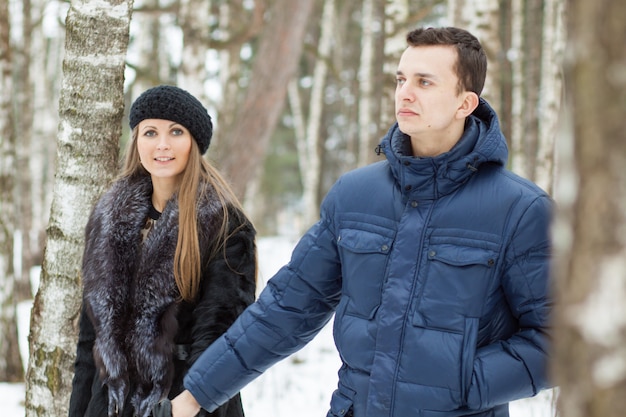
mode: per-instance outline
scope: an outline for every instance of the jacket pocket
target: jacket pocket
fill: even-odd
[[[437,328],[460,332],[465,331],[465,317],[480,317],[487,301],[487,293],[498,266],[499,246],[489,242],[437,237],[431,239],[425,251],[425,271],[423,287],[417,299],[416,308],[413,318],[413,325],[431,328]]]
[[[475,359],[477,347],[477,337],[479,324],[477,318],[467,318],[465,321],[465,328],[462,351],[461,374],[461,393],[463,396],[463,404],[467,404],[467,396],[472,380]]]
[[[352,228],[344,228],[339,230],[337,241],[342,264],[342,294],[349,299],[346,309],[345,314],[368,319],[372,319],[380,303],[382,287],[385,278],[389,252],[393,243],[393,231],[377,232]]]

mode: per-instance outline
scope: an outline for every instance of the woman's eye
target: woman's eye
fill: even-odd
[[[151,137],[152,137],[156,136],[156,132],[153,130],[148,130],[144,132],[144,136]]]
[[[176,128],[172,130],[172,134],[175,136],[179,136],[184,134],[183,130],[178,128]]]

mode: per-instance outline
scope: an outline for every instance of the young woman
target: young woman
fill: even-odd
[[[221,335],[244,309],[254,301],[256,276],[255,231],[226,182],[202,156],[209,147],[212,134],[211,118],[200,102],[188,92],[174,86],[159,86],[145,91],[133,104],[129,116],[132,135],[121,174],[96,204],[88,222],[82,272],[83,302],[69,417],[147,417],[156,403],[165,398],[172,398],[183,390],[183,376],[205,348]],[[214,415],[228,417],[244,416],[239,395],[213,413],[201,412],[201,416]]]

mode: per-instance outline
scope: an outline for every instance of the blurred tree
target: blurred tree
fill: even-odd
[[[29,168],[32,143],[34,114],[32,103],[32,90],[31,65],[34,22],[33,17],[37,3],[30,0],[24,0],[20,3],[21,7],[12,10],[20,13],[19,17],[12,17],[21,23],[13,30],[19,34],[12,37],[14,82],[13,91],[14,96],[13,103],[14,108],[13,119],[16,134],[19,134],[19,145],[16,149],[16,166],[21,168],[15,184],[17,192],[15,201],[16,209],[20,215],[16,219],[16,249],[19,255],[19,262],[16,266],[16,284],[15,288],[20,298],[25,299],[30,297],[29,276],[30,267],[35,264],[34,259],[38,252],[34,248],[36,242],[30,242],[33,236],[31,232],[33,223],[32,172]]]
[[[568,31],[567,59],[565,69],[567,110],[559,145],[572,153],[562,159],[558,190],[561,213],[555,236],[558,251],[557,280],[558,299],[554,327],[555,357],[553,370],[556,382],[560,387],[559,412],[566,417],[622,417],[626,408],[626,246],[624,231],[626,227],[626,84],[626,24],[626,2],[614,0],[596,1],[570,0],[567,25]]]
[[[302,49],[306,27],[314,1],[310,0],[296,2],[289,0],[274,0],[268,9],[269,17],[261,34],[244,96],[235,109],[231,125],[220,125],[219,140],[213,153],[217,158],[217,164],[225,175],[231,182],[235,192],[241,199],[245,196],[247,187],[257,175],[263,160],[269,139],[276,126],[284,106],[288,82],[295,76]],[[223,99],[230,100],[231,96]]]
[[[66,23],[67,33],[65,51],[63,81],[59,105],[58,164],[40,286],[34,301],[31,318],[30,357],[26,380],[26,417],[62,416],[67,414],[76,346],[77,322],[81,303],[80,292],[80,274],[85,225],[93,204],[116,172],[124,102],[123,97],[124,69],[128,43],[132,1],[71,1]]]
[[[8,1],[0,0],[0,336],[0,381],[7,381],[16,382],[23,379],[23,370],[19,352],[16,317],[16,298],[14,292],[15,283],[14,258],[14,235],[16,220],[15,202],[16,190],[16,160],[15,137],[12,114],[13,81],[12,64],[12,57],[10,43],[10,25]]]
[[[46,0],[30,0],[31,13],[34,17],[30,36],[29,59],[30,73],[34,75],[27,86],[28,90],[21,93],[27,96],[32,117],[30,148],[26,155],[27,166],[30,172],[29,189],[23,189],[21,194],[30,195],[21,205],[29,204],[31,219],[27,222],[30,226],[22,232],[30,237],[24,241],[24,246],[28,245],[29,249],[23,252],[20,292],[20,300],[32,298],[33,290],[30,286],[30,277],[42,262],[46,228],[48,221],[52,197],[52,189],[56,167],[56,134],[58,127],[58,99],[61,82],[62,63],[64,40],[64,30],[52,13],[45,13],[46,8],[50,9],[50,3]],[[17,147],[24,148],[20,140]],[[20,211],[21,215],[25,216],[26,212]]]
[[[332,2],[317,2],[306,36],[305,53],[301,59],[297,78],[289,84],[289,105],[282,119],[284,129],[293,129],[293,137],[303,145],[297,146],[299,166],[304,198],[287,208],[297,219],[291,220],[298,233],[309,227],[316,217],[321,200],[331,186],[343,172],[382,158],[374,152],[376,144],[394,121],[393,102],[395,69],[401,52],[406,46],[405,35],[414,25],[428,21],[442,12],[437,7],[445,2],[432,0],[415,1],[397,0],[392,1],[374,0],[360,3],[336,0]],[[293,182],[287,176],[274,176],[270,179],[264,179],[263,184],[272,184],[271,188],[260,188],[252,203],[257,208],[259,200],[277,200],[273,190],[280,190],[279,183],[289,188]],[[267,169],[263,174],[272,175],[277,170]],[[274,203],[269,202],[261,205],[267,207]],[[269,166],[273,163],[269,159],[265,166]],[[267,213],[268,217],[277,211]]]
[[[500,97],[502,72],[501,65],[504,50],[501,35],[502,16],[500,12],[500,0],[486,0],[477,2],[470,0],[448,0],[448,19],[451,25],[467,29],[479,39],[486,53],[488,61],[488,73],[482,95],[492,106],[497,112],[501,112]]]
[[[377,157],[373,151],[379,140],[381,133],[381,124],[380,116],[384,94],[385,83],[380,82],[383,74],[384,46],[385,2],[373,0],[365,0],[362,5],[361,18],[362,35],[361,40],[361,52],[358,76],[359,87],[358,130],[358,149],[357,166],[364,166],[374,161]]]
[[[450,24],[466,28],[479,37],[488,57],[489,67],[483,95],[499,114],[503,130],[511,145],[511,168],[519,174],[536,182],[547,191],[551,193],[555,169],[554,152],[554,140],[562,87],[561,66],[565,36],[563,20],[564,0],[486,0],[478,2],[466,0],[448,0],[448,18]]]
[[[322,131],[324,96],[326,89],[334,29],[337,25],[335,0],[324,0],[322,13],[320,21],[320,33],[317,45],[317,54],[311,82],[311,90],[308,108],[309,112],[305,122],[302,111],[293,111],[295,124],[303,127],[296,131],[295,139],[297,144],[300,175],[303,186],[303,210],[302,219],[305,225],[313,224],[318,219],[318,196],[320,192],[321,168],[321,153],[323,148]],[[296,85],[291,82],[290,97],[292,105],[296,109],[300,107],[300,100],[297,88],[292,88]]]

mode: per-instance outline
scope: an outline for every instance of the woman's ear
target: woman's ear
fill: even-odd
[[[469,91],[462,92],[463,100],[460,106],[457,111],[457,118],[463,119],[470,115],[477,107],[479,103],[479,98],[477,94]]]

